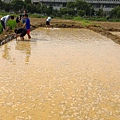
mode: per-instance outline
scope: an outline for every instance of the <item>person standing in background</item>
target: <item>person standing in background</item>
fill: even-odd
[[[20,20],[21,22],[20,17],[21,16],[17,16],[16,18],[17,28],[21,27],[20,26]]]
[[[21,16],[21,20],[23,25],[25,22],[25,17],[23,17],[27,14],[28,15],[26,10],[24,10],[22,15]]]

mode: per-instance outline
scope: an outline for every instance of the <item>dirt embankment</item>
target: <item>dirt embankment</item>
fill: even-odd
[[[93,24],[86,26],[82,26],[80,22],[79,22],[68,20],[53,19],[51,22],[51,23],[53,27],[64,28],[86,28],[94,31],[101,34],[102,35],[107,37],[111,39],[117,43],[120,44],[120,36],[113,34],[111,33],[114,32],[120,32],[120,23],[118,22],[90,22]],[[32,30],[38,27],[45,27],[45,18],[30,18],[31,20],[31,30]],[[15,39],[14,35],[14,32],[13,31],[9,31],[8,36],[4,37],[6,36],[3,34],[0,35],[0,45],[2,45],[7,42],[13,39],[14,37]]]

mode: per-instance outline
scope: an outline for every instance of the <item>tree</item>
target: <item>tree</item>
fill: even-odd
[[[116,6],[110,13],[110,18],[120,18],[120,6]]]
[[[104,13],[103,9],[99,9],[98,14],[98,16],[103,17]]]
[[[36,5],[30,4],[26,4],[26,8],[25,9],[31,13],[35,13],[36,11]]]
[[[60,11],[61,15],[69,14],[68,13],[67,8],[61,8]]]
[[[42,5],[41,8],[41,12],[45,15],[46,15],[47,9],[48,9],[46,5]]]
[[[4,10],[8,12],[10,11],[12,7],[11,7],[10,3],[6,3],[5,1],[4,6]]]
[[[82,14],[84,13],[84,14],[89,16],[90,13],[90,4],[87,3],[86,1],[83,0],[76,0],[76,2],[75,2],[75,7],[78,12],[80,10],[80,12],[82,12]],[[82,11],[84,11],[83,13]],[[81,11],[82,10],[82,11]],[[81,13],[80,13],[81,14]]]
[[[67,12],[68,15],[73,16],[76,14],[75,5],[75,3],[73,2],[68,2],[66,6]]]
[[[66,6],[67,8],[71,8],[74,9],[75,7],[75,3],[73,2],[68,2]]]
[[[78,15],[80,16],[84,16],[85,15],[85,11],[83,10],[78,10]]]
[[[48,15],[52,15],[53,11],[53,8],[51,4],[47,9],[46,14]]]
[[[30,4],[31,4],[31,0],[25,0],[25,3]]]
[[[4,9],[4,3],[0,0],[0,10]]]
[[[14,11],[18,11],[24,9],[25,5],[25,4],[26,3],[21,0],[13,0],[11,3],[12,8]]]
[[[60,16],[59,12],[56,8],[55,11],[54,9],[52,15],[55,16]]]

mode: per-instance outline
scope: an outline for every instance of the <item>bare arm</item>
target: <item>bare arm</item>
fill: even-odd
[[[21,34],[16,34],[16,41],[17,39],[20,35]]]
[[[23,24],[23,28],[25,28],[26,24],[27,23]]]

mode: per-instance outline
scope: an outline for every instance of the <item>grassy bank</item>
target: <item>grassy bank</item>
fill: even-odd
[[[80,17],[73,17],[72,19],[76,21],[79,21],[82,26],[86,26],[91,24],[92,23],[88,20]]]

